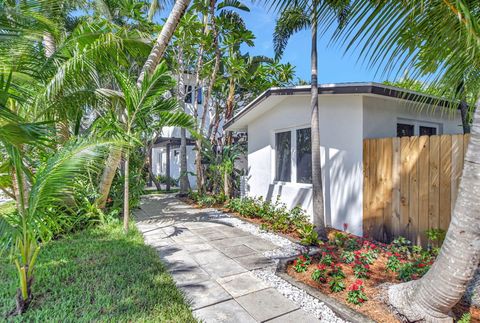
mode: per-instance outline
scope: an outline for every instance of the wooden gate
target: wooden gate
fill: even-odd
[[[420,136],[396,138],[365,139],[363,145],[363,169],[364,173],[363,194],[363,229],[365,234],[377,240],[388,242],[397,236],[404,236],[415,244],[426,245],[425,230],[432,228],[439,228],[447,230],[456,198],[460,179],[463,168],[463,162],[469,135],[442,135],[440,136]]]

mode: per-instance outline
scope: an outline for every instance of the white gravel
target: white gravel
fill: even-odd
[[[295,256],[308,251],[314,251],[313,248],[309,248],[293,242],[272,232],[262,230],[256,225],[247,222],[217,210],[211,210],[208,215],[214,218],[222,218],[222,223],[227,223],[251,234],[262,238],[271,242],[280,247],[263,253],[264,256],[275,261],[275,266],[252,271],[253,274],[274,288],[283,295],[292,301],[304,310],[312,314],[323,322],[333,323],[346,321],[341,319],[327,306],[322,302],[300,289],[294,286],[275,274],[276,266],[281,258],[287,258]]]

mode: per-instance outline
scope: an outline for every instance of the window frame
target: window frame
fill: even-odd
[[[443,133],[443,123],[437,122],[433,122],[418,120],[401,118],[397,118],[395,125],[396,126],[399,124],[404,124],[413,125],[414,129],[413,137],[414,136],[420,136],[420,128],[421,126],[435,128],[436,130],[436,135],[442,135]]]
[[[309,183],[301,183],[297,182],[297,130],[308,128],[311,128],[310,124],[304,124],[300,125],[286,128],[282,128],[273,130],[271,134],[273,151],[271,155],[271,172],[272,184],[286,185],[304,188],[311,188],[313,184]],[[276,134],[279,133],[286,132],[290,132],[291,140],[291,154],[290,158],[291,168],[291,174],[289,182],[285,181],[276,181]]]

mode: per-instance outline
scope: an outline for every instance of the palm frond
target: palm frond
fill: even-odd
[[[288,41],[293,34],[310,26],[311,22],[309,15],[305,12],[303,8],[299,7],[292,7],[294,8],[289,8],[282,12],[276,23],[274,33],[273,35],[274,49],[276,57],[277,58],[281,57],[288,43]]]

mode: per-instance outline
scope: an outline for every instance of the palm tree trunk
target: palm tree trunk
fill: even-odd
[[[171,39],[176,28],[184,14],[191,0],[176,0],[174,6],[167,19],[157,39],[155,44],[146,61],[143,67],[139,77],[136,84],[140,85],[147,74],[153,72],[163,56],[167,46]]]
[[[317,72],[318,68],[317,59],[317,20],[315,6],[314,4],[314,9],[311,26],[311,128],[312,160],[312,191],[313,213],[313,221],[320,238],[326,239],[324,212],[323,190],[322,183],[321,160],[320,135],[319,113],[318,98],[318,79]]]
[[[128,150],[125,151],[124,172],[124,196],[123,227],[125,232],[128,232],[129,226],[129,154]]]
[[[215,10],[216,0],[210,0],[210,13],[212,30],[214,38],[215,58],[215,63],[214,68],[211,74],[210,79],[209,85],[204,99],[202,116],[200,126],[200,132],[202,135],[205,127],[206,121],[206,116],[213,89],[216,79],[217,74],[220,67],[220,62],[221,56],[220,49],[218,43],[218,31],[216,26],[215,15]],[[197,179],[197,188],[199,192],[204,192],[204,185],[205,181],[203,167],[201,163],[202,159],[201,153],[202,151],[202,138],[197,138],[196,143],[196,153],[195,160]]]
[[[431,268],[424,277],[418,280],[392,286],[389,290],[389,302],[394,306],[396,310],[410,321],[445,322],[453,322],[452,318],[448,316],[451,309],[460,299],[464,293],[467,285],[478,267],[480,258],[480,232],[478,228],[480,221],[480,214],[478,210],[480,202],[480,117],[479,100],[476,110],[469,143],[464,162],[464,167],[458,194],[454,208],[450,225],[439,255]]]
[[[101,180],[99,186],[99,190],[100,196],[97,201],[98,208],[105,208],[107,200],[114,177],[119,166],[121,161],[122,151],[117,148],[112,148],[107,159],[104,170],[103,171]]]
[[[180,174],[179,179],[180,191],[180,195],[186,195],[190,189],[190,185],[188,177],[187,154],[187,150],[186,129],[182,128],[180,130],[181,143],[180,141]],[[178,55],[179,68],[178,73],[178,81],[177,100],[185,113],[185,95],[184,72],[183,52],[182,48],[179,48]]]
[[[235,87],[235,83],[233,78],[231,78],[229,84],[229,92],[227,97],[225,115],[225,120],[229,120],[232,116],[233,118],[234,103]],[[225,145],[231,145],[233,141],[232,131],[228,131],[225,135]]]

